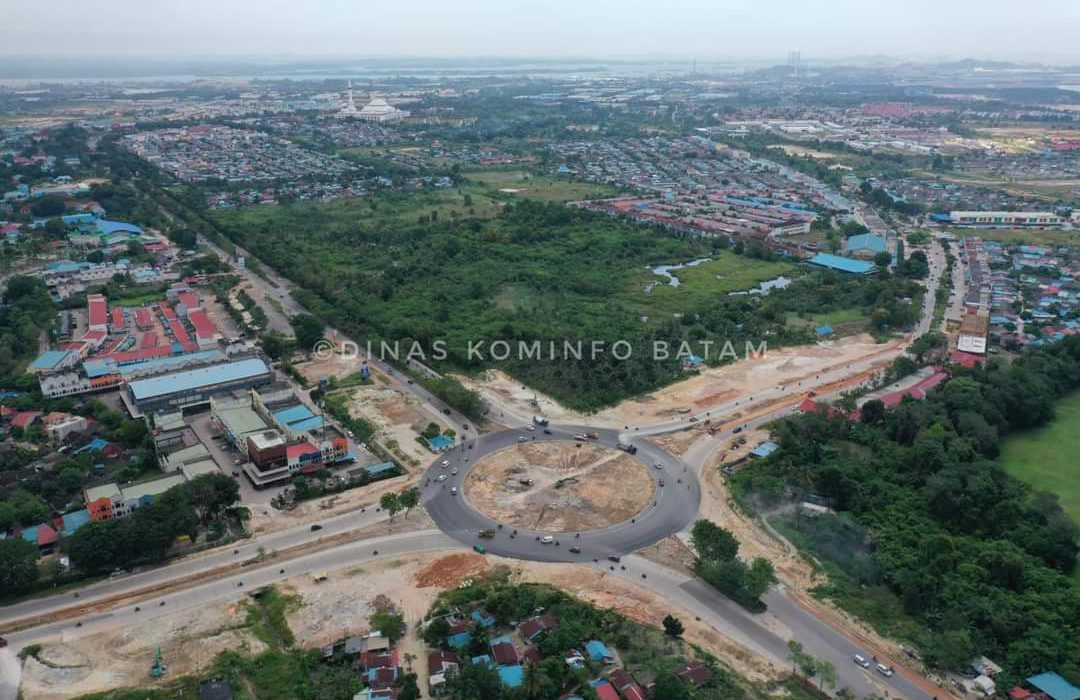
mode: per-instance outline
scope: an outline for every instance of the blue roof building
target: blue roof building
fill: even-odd
[[[473,611],[470,616],[473,621],[480,623],[481,627],[490,628],[496,624],[496,619],[491,613],[482,608]]]
[[[862,234],[849,237],[845,244],[845,251],[849,253],[868,253],[871,255],[886,251],[886,241],[883,237],[872,234]]]
[[[494,668],[496,664],[495,663],[491,656],[486,654],[471,657],[471,663],[475,665],[480,664],[485,664],[489,666]]]
[[[764,442],[751,451],[750,456],[754,458],[763,458],[767,457],[780,448],[776,443],[770,442]]]
[[[850,274],[859,274],[864,275],[872,273],[876,268],[874,264],[869,262],[857,260],[827,253],[818,253],[808,261],[810,264]]]
[[[606,663],[612,663],[614,658],[604,643],[598,640],[591,640],[586,643],[586,650],[590,658],[594,661]]]
[[[65,536],[72,536],[77,530],[90,521],[90,516],[88,510],[84,508],[80,510],[65,514],[61,517],[63,522],[62,533]]]
[[[497,671],[501,681],[505,685],[512,688],[521,686],[523,682],[524,668],[520,665],[513,665],[509,666],[500,666]]]
[[[470,632],[466,631],[462,631],[448,636],[447,643],[452,648],[460,648],[466,646],[469,642],[471,638]]]
[[[1073,685],[1057,673],[1047,672],[1026,678],[1026,683],[1045,693],[1053,700],[1080,700],[1080,688]]]
[[[108,235],[118,233],[127,233],[140,235],[144,233],[143,229],[137,225],[130,223],[101,219],[96,221],[96,227],[99,233],[103,235]]]
[[[71,359],[72,351],[60,350],[48,350],[43,352],[30,364],[29,368],[31,372],[47,372],[52,371],[61,366],[67,360]]]
[[[453,446],[453,438],[441,434],[431,438],[427,438],[426,441],[429,448],[434,452],[438,452],[449,448]]]

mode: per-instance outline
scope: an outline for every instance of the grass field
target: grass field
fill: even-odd
[[[1060,230],[1000,229],[950,229],[950,233],[957,237],[978,237],[985,240],[992,240],[1007,244],[1056,245],[1067,245],[1080,247],[1080,232]]]
[[[1047,491],[1058,495],[1062,506],[1076,522],[1080,523],[1080,441],[1073,440],[1080,431],[1080,392],[1075,392],[1057,403],[1057,418],[1047,426],[1011,436],[1004,441],[999,461],[1008,472],[1038,489]]]
[[[667,278],[656,275],[645,269],[629,277],[625,290],[619,298],[642,315],[668,315],[697,307],[729,292],[749,290],[758,286],[761,282],[773,279],[782,275],[794,278],[799,275],[799,268],[791,263],[758,260],[723,251],[719,251],[712,255],[710,261],[696,266],[673,271],[680,281],[678,288],[667,284]],[[662,282],[648,293],[644,291],[646,284],[657,281]]]
[[[506,197],[508,201],[514,198],[525,198],[547,202],[565,202],[614,196],[616,192],[610,188],[595,184],[538,176],[519,170],[485,170],[466,173],[465,178],[476,186],[495,190],[492,196]],[[511,192],[499,190],[516,190]]]

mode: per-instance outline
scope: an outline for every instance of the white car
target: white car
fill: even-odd
[[[441,482],[446,480],[448,478],[446,474],[442,474],[437,477],[437,481]]]
[[[894,675],[894,672],[892,668],[888,666],[878,663],[875,669],[882,675],[886,677],[890,677]]]
[[[456,495],[458,490],[456,486],[451,488],[451,493],[452,495]]]
[[[449,466],[450,463],[449,460],[445,460],[441,462],[441,467],[444,468],[448,466]]]
[[[458,470],[456,467],[451,470],[451,475],[456,475],[458,474]]]
[[[554,537],[550,535],[541,536],[540,540],[542,544],[552,544],[554,541]]]
[[[862,655],[856,654],[853,658],[854,662],[858,665],[864,668],[870,668],[870,662],[864,657]]]
[[[525,427],[526,432],[527,431],[535,431],[535,427],[533,425],[529,425]]]
[[[654,467],[657,469],[662,469],[663,467],[662,463],[658,462],[654,464]]]

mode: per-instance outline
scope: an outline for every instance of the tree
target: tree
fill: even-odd
[[[235,480],[221,473],[202,474],[185,484],[187,501],[198,513],[199,521],[204,525],[223,516],[227,509],[233,506],[239,499],[239,485]]]
[[[401,492],[398,497],[398,506],[405,511],[404,517],[407,518],[409,510],[417,506],[419,502],[419,491],[415,488],[411,488]]]
[[[885,268],[889,266],[892,261],[892,255],[886,251],[882,251],[875,254],[873,259],[874,264],[881,268]]]
[[[40,218],[55,217],[64,213],[66,207],[63,199],[57,196],[49,195],[40,198],[31,205],[31,213],[35,216]]]
[[[419,700],[422,696],[418,684],[416,673],[409,672],[403,675],[397,682],[399,689],[398,700]]]
[[[376,610],[369,618],[369,623],[372,628],[378,631],[389,640],[392,645],[403,636],[406,630],[406,625],[403,614],[390,609],[384,610]]]
[[[711,561],[724,561],[734,559],[738,553],[739,545],[738,540],[728,531],[707,520],[702,519],[697,521],[692,529],[691,535],[693,544],[700,558]]]
[[[664,671],[657,675],[654,682],[654,686],[652,697],[668,700],[688,700],[691,698],[689,689],[685,683],[676,675],[670,671]]]
[[[777,581],[773,566],[769,560],[761,557],[756,557],[747,569],[744,578],[744,594],[753,600],[757,600]]]
[[[301,314],[292,318],[291,323],[295,334],[298,347],[306,351],[312,349],[319,340],[323,338],[324,324],[317,318],[310,314]]]
[[[879,399],[871,399],[863,404],[860,410],[860,420],[867,425],[879,425],[884,422],[886,414],[884,403]]]
[[[825,660],[816,660],[816,671],[819,678],[819,689],[823,690],[826,685],[831,689],[835,687],[838,679],[837,669],[832,663]]]
[[[684,631],[684,627],[680,620],[670,614],[669,614],[664,617],[662,622],[665,634],[671,637],[676,638],[680,637]]]
[[[39,573],[36,565],[40,554],[36,545],[20,537],[0,540],[0,599],[26,591],[37,581]]]
[[[400,496],[397,493],[389,492],[382,495],[380,499],[380,507],[387,512],[388,512],[391,520],[402,508]]]

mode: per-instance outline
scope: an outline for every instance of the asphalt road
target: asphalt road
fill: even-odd
[[[700,500],[700,491],[696,474],[678,459],[650,443],[639,441],[636,457],[658,480],[662,479],[665,485],[656,489],[655,500],[632,520],[595,530],[582,531],[579,536],[521,529],[512,537],[513,531],[475,510],[462,493],[465,476],[474,464],[483,457],[516,444],[520,441],[574,441],[572,435],[589,431],[599,434],[599,439],[591,441],[614,448],[619,442],[618,431],[582,427],[552,425],[548,435],[539,427],[532,431],[523,429],[507,430],[460,442],[451,450],[438,457],[428,469],[421,493],[421,500],[429,515],[444,532],[467,545],[483,544],[491,553],[514,558],[551,562],[582,562],[623,555],[656,542],[683,529],[696,517]],[[477,533],[483,529],[495,529],[495,538],[480,539]],[[546,535],[554,537],[558,544],[545,544],[538,539]],[[570,547],[580,547],[580,553],[569,552]],[[436,479],[443,475],[449,477],[441,483]],[[656,462],[664,466],[655,469]]]
[[[84,605],[120,594],[126,594],[238,562],[253,561],[259,556],[260,547],[267,554],[370,526],[388,518],[386,514],[372,507],[327,518],[319,523],[320,529],[314,532],[309,524],[269,533],[238,542],[229,547],[215,549],[163,566],[136,571],[80,588],[77,599],[73,593],[31,599],[0,609],[0,626],[23,619],[57,612],[70,607]]]

